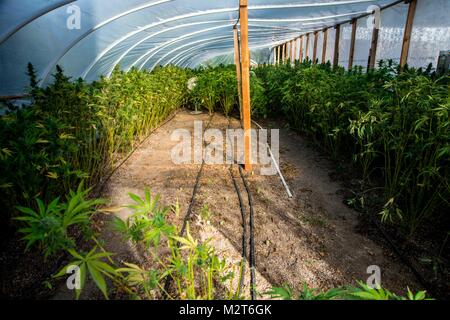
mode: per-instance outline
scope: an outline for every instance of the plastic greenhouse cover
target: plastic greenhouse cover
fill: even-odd
[[[25,72],[28,61],[34,64],[42,86],[50,83],[57,64],[61,66],[67,74],[75,78],[81,77],[90,82],[102,75],[108,76],[117,64],[126,71],[133,67],[150,70],[159,65],[173,64],[185,67],[191,67],[220,61],[231,62],[230,57],[233,52],[233,27],[238,21],[239,0],[63,0],[0,0],[0,95],[11,95],[23,93],[29,83]],[[273,54],[271,48],[306,33],[323,29],[367,13],[369,6],[383,7],[397,1],[387,0],[249,0],[249,41],[254,63],[273,62]],[[419,28],[413,29],[411,53],[413,66],[436,60],[435,51],[450,49],[450,23],[446,16],[450,9],[450,0],[418,0],[416,19]],[[404,18],[398,19],[394,10],[400,10],[403,18],[405,10],[405,4],[399,4],[399,9],[392,7],[393,13],[382,13],[387,21],[381,31],[380,57],[387,58],[397,54],[400,46],[397,42],[404,24]],[[358,51],[368,46],[359,44],[356,40],[355,64],[364,64],[367,54]],[[329,29],[326,59],[332,58],[334,30]],[[366,25],[358,21],[358,35],[367,37],[370,45],[371,32],[359,30]],[[321,58],[323,33],[319,38],[317,57]],[[310,36],[309,56],[312,56],[314,36]],[[344,44],[342,62],[348,59]]]

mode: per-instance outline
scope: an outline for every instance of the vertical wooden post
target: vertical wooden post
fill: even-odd
[[[369,69],[373,69],[375,68],[376,58],[377,49],[379,33],[379,29],[375,26],[373,30],[372,36],[372,40],[371,45],[369,57]]]
[[[284,61],[286,64],[288,57],[288,45],[287,41],[284,45]]]
[[[357,26],[357,19],[353,19],[351,23],[352,23],[352,28],[351,39],[349,55],[348,70],[352,69],[353,65],[354,55],[355,49],[355,45]]]
[[[250,56],[248,38],[248,0],[240,0],[240,20],[241,42],[241,51],[242,93],[243,115],[244,132],[245,166],[246,171],[252,171],[251,146],[251,123],[250,100]]]
[[[277,62],[278,66],[280,64],[281,56],[281,47],[280,44],[277,48]]]
[[[297,59],[297,50],[298,38],[297,38],[293,40],[294,42],[294,54],[293,59],[294,65]]]
[[[338,66],[339,60],[339,51],[340,37],[340,33],[341,29],[339,24],[335,28],[336,32],[335,39],[334,53],[333,66],[336,67]]]
[[[300,38],[300,46],[299,57],[299,61],[302,62],[303,60],[303,35]]]
[[[318,38],[318,32],[317,30],[314,34],[314,39],[313,56],[313,64],[316,64],[317,54]]]
[[[284,63],[285,57],[285,46],[284,42],[281,46],[281,62]]]
[[[327,28],[323,30],[323,41],[322,58],[322,63],[326,63],[326,56],[327,48],[328,34],[328,30]]]
[[[274,55],[273,65],[276,65],[277,64],[276,57],[276,47],[273,47],[273,57]]]
[[[291,63],[294,63],[294,40],[291,40],[291,55],[288,57],[291,59]]]
[[[309,55],[310,38],[310,34],[308,32],[306,40],[305,59],[308,57],[310,58]]]
[[[407,18],[405,27],[403,40],[402,49],[400,60],[400,66],[401,70],[403,70],[407,62],[409,52],[411,35],[412,31],[415,13],[417,4],[417,0],[411,0],[409,4],[409,6]]]
[[[238,30],[236,24],[233,28],[234,40],[234,61],[236,66],[236,70],[238,89],[239,106],[240,114],[240,119],[242,120],[242,95],[241,74],[241,65],[240,56],[239,41]]]

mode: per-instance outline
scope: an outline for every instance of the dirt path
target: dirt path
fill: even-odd
[[[329,178],[329,163],[308,147],[302,138],[284,129],[280,131],[280,154],[281,168],[294,196],[289,200],[278,176],[267,176],[253,175],[248,178],[255,202],[255,234],[257,281],[258,292],[263,292],[273,285],[287,284],[299,290],[305,282],[312,287],[327,289],[341,285],[355,285],[357,280],[367,280],[367,266],[374,265],[380,266],[382,285],[395,292],[404,292],[407,286],[414,289],[418,287],[411,273],[386,249],[379,246],[356,231],[357,213],[345,206],[339,192],[341,186]],[[162,203],[169,205],[178,201],[184,214],[191,198],[192,190],[200,164],[174,165],[170,157],[171,148],[178,142],[171,141],[170,136],[174,129],[185,128],[193,132],[194,120],[208,121],[209,115],[203,114],[194,116],[183,110],[175,118],[156,131],[111,178],[103,196],[110,200],[110,206],[117,206],[129,203],[129,191],[143,196],[145,187],[150,188],[153,194],[161,194]],[[231,264],[238,263],[242,249],[242,223],[238,200],[230,174],[228,165],[205,165],[191,223],[193,234],[203,240],[213,237],[213,243],[220,255],[227,257]],[[118,262],[125,261],[148,265],[148,260],[145,253],[124,242],[119,235],[111,230],[108,223],[111,217],[105,216],[100,220],[101,238],[107,250],[116,253],[115,258]],[[228,122],[224,116],[215,114],[210,127],[225,130]],[[204,206],[208,206],[212,214],[206,219],[199,219],[198,215]],[[54,297],[58,299],[69,298],[73,294],[64,288]],[[246,204],[247,198],[238,171],[233,168]],[[88,288],[83,298],[99,298],[98,293]],[[125,218],[129,213],[126,208],[114,214]],[[181,226],[182,217],[174,217],[173,221]],[[247,284],[250,280],[248,269],[245,278]],[[237,127],[238,123],[234,121],[231,126]]]

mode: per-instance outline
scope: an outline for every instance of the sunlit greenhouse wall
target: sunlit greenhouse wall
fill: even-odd
[[[435,67],[439,55],[439,51],[446,50],[450,50],[450,1],[446,0],[432,0],[434,1],[418,0],[412,33],[409,53],[408,64],[413,67],[425,67],[431,62]]]
[[[349,56],[351,39],[352,29],[352,25],[349,23],[345,23],[347,24],[341,25],[340,46],[339,44],[339,65],[347,69],[348,68]]]
[[[369,18],[365,17],[357,20],[357,27],[355,43],[355,48],[353,65],[356,66],[367,67],[368,61],[369,52],[371,44],[372,33],[372,29],[368,27],[368,19]]]
[[[379,33],[379,36],[377,48],[377,61],[390,59],[398,63],[400,59],[403,41],[404,29],[406,22],[408,10],[408,4],[399,4],[395,6],[382,11],[380,20],[381,26]]]

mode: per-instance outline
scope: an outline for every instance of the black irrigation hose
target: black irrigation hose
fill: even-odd
[[[141,142],[130,151],[126,157],[122,159],[120,163],[112,170],[101,184],[100,187],[97,192],[94,192],[94,196],[95,195],[101,196],[107,183],[111,178],[116,171],[124,165],[129,158],[133,155],[136,150],[142,146],[145,141],[147,141],[150,136],[157,130],[166,124],[174,118],[180,111],[181,110],[178,110],[175,112],[165,120],[158,126],[151,130]],[[83,233],[80,233],[76,238],[76,242],[80,242],[83,236]]]
[[[248,195],[248,200],[250,212],[249,222],[250,230],[250,258],[251,280],[251,297],[254,301],[256,297],[256,287],[255,280],[256,282],[255,269],[255,256],[254,233],[254,217],[253,202],[252,195],[245,177],[243,173],[242,166],[239,166],[239,171],[244,185]]]
[[[237,184],[237,182],[232,169],[233,165],[232,163],[229,167],[229,171],[232,179],[235,190],[237,194],[240,207],[241,216],[242,222],[242,259],[243,257],[242,264],[241,275],[239,285],[237,296],[239,297],[242,291],[245,279],[245,272],[247,256],[247,242],[246,238],[247,232],[247,225],[244,204],[241,193]],[[230,128],[231,119],[232,118],[228,117],[228,123],[227,128]],[[229,138],[228,134],[227,136],[228,140]],[[234,159],[233,162],[234,164]]]
[[[242,197],[235,178],[234,173],[233,175],[232,165],[230,165],[229,170],[238,198],[240,207],[242,222],[242,259],[243,257],[241,275],[239,286],[239,290],[237,296],[239,297],[243,287],[245,275],[246,260],[247,254],[247,245],[246,236],[247,232],[246,221],[244,206]]]
[[[202,163],[196,177],[196,179],[193,190],[189,205],[187,209],[186,213],[183,219],[183,223],[179,235],[181,237],[183,236],[187,226],[187,223],[190,218],[192,211],[192,209],[195,203],[196,197],[198,190],[200,179],[202,175],[205,162],[203,156],[202,159]],[[170,276],[167,276],[166,279],[164,286],[164,292],[163,296],[166,298],[169,297],[167,293],[170,287],[170,286],[172,279]],[[211,114],[208,123],[204,130],[208,129],[215,114]],[[177,242],[177,246],[181,245]]]
[[[425,290],[431,294],[433,294],[434,290],[430,290],[431,285],[425,279],[418,270],[414,267],[410,261],[401,251],[396,245],[383,228],[379,224],[376,220],[372,215],[368,214],[369,218],[372,223],[377,229],[381,234],[391,248],[400,259],[412,272],[421,285],[425,288]]]
[[[154,132],[166,124],[174,118],[180,111],[181,110],[178,110],[175,112],[165,120],[158,126],[150,131],[142,141],[138,143],[138,145],[133,148],[124,159],[122,159],[120,163],[111,171],[102,183],[98,191],[99,196],[100,195],[102,194],[107,183],[118,169],[122,167],[126,162],[134,153],[135,151],[143,145]]]

